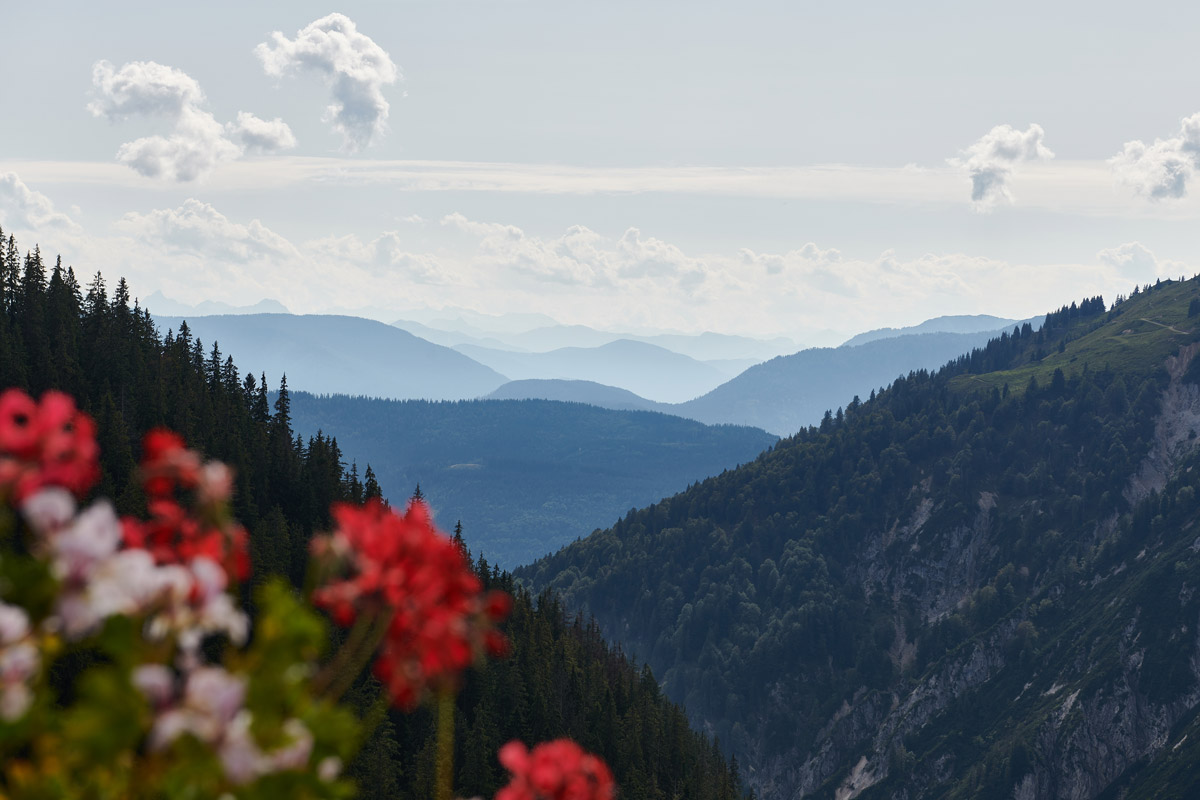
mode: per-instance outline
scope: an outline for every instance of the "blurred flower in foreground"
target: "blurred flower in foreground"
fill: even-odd
[[[486,653],[503,653],[507,643],[494,625],[508,615],[511,600],[504,593],[485,593],[458,545],[435,529],[424,504],[415,500],[403,516],[375,499],[362,506],[339,503],[332,508],[337,527],[331,536],[314,542],[315,555],[327,559],[341,577],[314,592],[314,604],[328,610],[339,625],[350,626],[364,611],[388,619],[373,669],[399,707],[414,707],[431,684],[453,686],[460,672]]]
[[[509,742],[499,750],[499,760],[512,774],[511,782],[497,793],[496,800],[612,800],[615,795],[615,786],[611,773],[603,760],[582,750],[575,742],[567,739],[561,739],[537,745],[531,753],[520,741]]]
[[[77,410],[72,399],[61,392],[47,391],[38,403],[19,389],[9,389],[0,394],[0,499],[10,496],[19,502],[45,486],[60,486],[79,496],[83,495],[99,477],[98,457],[99,450],[95,440],[95,425],[91,419]]]

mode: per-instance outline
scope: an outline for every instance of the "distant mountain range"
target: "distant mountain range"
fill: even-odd
[[[782,436],[819,422],[825,413],[846,405],[857,395],[865,400],[871,391],[888,385],[897,378],[919,369],[935,369],[950,360],[983,345],[1003,331],[994,330],[971,333],[908,333],[904,331],[926,328],[929,324],[900,330],[889,338],[876,338],[859,345],[846,345],[836,348],[812,348],[752,366],[703,395],[680,403],[660,403],[616,388],[586,381],[524,380],[503,385],[489,396],[494,397],[539,397],[590,403],[607,408],[642,408],[681,416],[711,424],[730,424],[755,426]]]
[[[682,402],[704,393],[723,383],[729,376],[725,370],[649,343],[630,340],[618,340],[596,347],[567,347],[542,353],[522,353],[498,350],[468,344],[458,345],[455,349],[515,380],[555,378],[570,380],[588,380],[624,389],[651,400],[661,402]]]
[[[394,325],[435,342],[449,346],[468,344],[521,352],[545,352],[566,347],[595,348],[620,340],[644,342],[702,361],[734,361],[756,363],[797,349],[795,341],[782,337],[763,339],[709,332],[694,334],[667,333],[645,334],[599,330],[580,325],[543,325],[520,331],[491,331],[464,324],[453,327],[450,321],[430,323],[408,320],[397,320]]]
[[[539,315],[491,319],[480,315],[454,323],[475,333],[448,331],[415,322],[398,322],[415,332],[351,316],[270,314],[198,315],[188,318],[195,335],[209,345],[215,340],[239,362],[268,372],[274,386],[285,369],[291,388],[318,393],[342,393],[398,399],[462,400],[480,397],[561,399],[620,410],[652,410],[713,424],[750,425],[782,436],[819,421],[826,411],[835,409],[914,370],[933,369],[1019,323],[988,315],[939,317],[908,328],[884,328],[857,335],[839,348],[812,348],[758,362],[737,356],[782,347],[788,340],[765,341],[709,333],[690,336],[671,334],[609,340],[614,334],[581,326],[545,325],[524,330],[512,328],[545,320]],[[588,344],[532,351],[556,340]],[[181,316],[156,317],[164,327],[178,328]],[[705,361],[679,351],[714,357]],[[451,321],[431,319],[432,324],[447,326]],[[482,323],[501,329],[484,332]]]
[[[487,394],[506,382],[506,377],[451,349],[437,345],[384,323],[353,317],[317,315],[258,314],[190,317],[186,319],[193,336],[200,338],[208,349],[217,341],[222,352],[233,356],[236,363],[254,371],[266,371],[271,388],[278,387],[281,375],[286,372],[290,388],[319,393],[345,393],[355,395],[454,400]],[[164,332],[168,329],[178,330],[185,318],[155,315],[155,321]]]
[[[929,319],[917,325],[898,328],[883,328],[867,331],[856,335],[844,342],[842,346],[855,346],[881,339],[913,334],[932,333],[977,333],[1010,329],[1014,325],[1020,325],[1022,321],[1002,318],[989,315],[949,315]]]
[[[513,399],[517,400],[540,399],[590,404],[602,408],[614,410],[660,410],[660,406],[670,407],[670,405],[655,403],[627,390],[586,380],[562,380],[526,379],[510,381],[489,394],[485,399]]]
[[[268,313],[289,313],[288,309],[278,301],[271,299],[264,299],[255,304],[247,306],[237,306],[215,301],[205,301],[192,305],[173,300],[156,291],[141,300],[142,307],[151,309],[154,314],[189,317],[216,315],[238,315]]]
[[[855,346],[809,349],[756,365],[704,395],[673,407],[672,412],[710,424],[727,423],[753,425],[780,435],[790,435],[805,426],[818,423],[826,412],[847,405],[856,395],[865,400],[872,390],[885,387],[897,378],[917,370],[933,370],[999,335],[999,330],[975,333],[921,333],[874,340]]]
[[[540,400],[488,400],[440,403],[315,396],[301,392],[291,392],[291,411],[293,428],[307,438],[320,431],[335,435],[345,459],[357,461],[360,476],[369,462],[393,503],[403,503],[418,483],[441,524],[449,529],[460,519],[470,548],[507,568],[530,561],[614,521],[631,508],[654,501],[753,458],[776,442],[776,437],[754,428],[706,425],[666,414],[607,410],[588,405]]]

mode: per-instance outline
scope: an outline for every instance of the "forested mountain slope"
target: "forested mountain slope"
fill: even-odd
[[[670,696],[736,752],[751,783],[762,798],[1193,797],[1200,772],[1200,498],[1200,438],[1200,280],[1150,286],[1106,309],[1098,297],[1048,315],[1041,332],[1024,325],[934,373],[918,372],[783,442],[757,460],[639,512],[517,573],[535,586],[559,588],[570,606],[595,614],[606,632],[649,661]]]
[[[526,563],[612,522],[632,508],[659,500],[704,478],[749,461],[775,442],[777,438],[753,427],[713,426],[659,413],[607,410],[583,404],[538,400],[485,400],[433,403],[291,393],[291,411],[296,428],[306,435],[335,430],[346,457],[370,463],[380,483],[404,494],[391,498],[400,501],[418,484],[440,520],[463,520],[469,544],[506,568]]]
[[[121,512],[146,504],[135,470],[142,433],[164,424],[184,434],[190,444],[236,469],[235,511],[249,531],[254,580],[275,572],[300,583],[312,533],[330,528],[329,505],[334,500],[359,500],[380,488],[347,471],[336,439],[326,434],[302,438],[293,431],[289,395],[282,391],[271,408],[264,383],[246,374],[214,346],[206,347],[181,324],[178,335],[160,336],[148,312],[136,306],[123,279],[110,295],[100,274],[82,289],[71,269],[58,264],[48,269],[37,249],[22,258],[14,239],[0,241],[0,388],[17,387],[36,394],[52,388],[69,392],[97,422],[103,474],[98,493],[113,498]],[[625,798],[685,797],[715,800],[739,799],[737,765],[726,762],[711,739],[689,729],[683,711],[662,697],[652,673],[603,641],[597,628],[580,617],[566,615],[554,594],[531,595],[517,589],[513,612],[505,627],[513,655],[470,673],[457,699],[455,779],[456,796],[493,795],[506,779],[494,756],[499,746],[515,737],[530,743],[568,735],[608,760]],[[363,798],[426,800],[433,795],[434,734],[429,713],[386,715],[348,771],[359,780]],[[480,558],[476,571],[490,585],[513,590],[510,577]],[[365,714],[375,701],[373,683],[362,680],[353,691]]]

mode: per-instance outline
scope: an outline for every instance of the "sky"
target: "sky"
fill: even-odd
[[[912,324],[946,313],[1025,318],[1087,296],[1127,294],[1134,285],[1200,272],[1200,47],[1200,4],[840,2],[580,2],[532,0],[254,3],[48,2],[6,9],[6,43],[0,50],[0,226],[24,248],[63,258],[86,283],[94,273],[127,278],[135,295],[248,305],[270,297],[297,313],[353,313],[387,321],[437,310],[544,314],[564,323],[643,333],[661,330],[790,337],[799,344],[827,344],[864,329]]]

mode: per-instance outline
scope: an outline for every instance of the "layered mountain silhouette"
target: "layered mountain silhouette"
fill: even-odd
[[[318,315],[252,314],[207,316],[190,318],[155,316],[156,322],[164,332],[187,323],[194,337],[201,339],[207,348],[219,343],[221,351],[254,371],[266,371],[271,387],[277,387],[280,377],[286,372],[289,387],[317,393],[341,392],[359,395],[434,399],[459,399],[487,394],[506,382],[506,377],[449,348],[432,343],[389,325],[356,317]]]
[[[523,353],[496,350],[472,345],[459,345],[455,349],[515,380],[540,379],[588,380],[625,389],[650,400],[662,402],[680,402],[704,393],[721,384],[728,377],[724,370],[652,344],[630,340],[617,340],[595,347],[566,347],[539,353]]]

